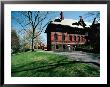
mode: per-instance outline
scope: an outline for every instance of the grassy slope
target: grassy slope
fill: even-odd
[[[89,75],[89,77],[96,76],[100,76],[100,74],[99,69],[93,68],[91,65],[82,63],[77,63],[69,61],[68,58],[67,58],[64,56],[53,54],[46,53],[42,52],[23,52],[25,53],[16,54],[12,55],[11,65],[12,69],[12,76],[19,77],[36,77],[34,76],[39,77],[58,77],[56,76],[63,77],[86,77],[84,76],[88,77]]]

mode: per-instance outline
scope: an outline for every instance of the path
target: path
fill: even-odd
[[[57,54],[61,55],[65,55],[66,56],[72,60],[86,62],[91,62],[96,63],[100,65],[100,54],[89,53],[80,51],[66,52],[57,52],[49,51],[45,51],[45,52]],[[43,50],[43,52],[44,52],[44,51]]]

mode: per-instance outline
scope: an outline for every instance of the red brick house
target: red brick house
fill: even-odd
[[[80,19],[79,21],[70,19],[64,19],[63,12],[60,13],[60,18],[56,19],[55,20],[50,22],[47,27],[45,32],[47,33],[47,50],[62,51],[73,51],[77,45],[81,45],[86,43],[88,40],[87,41],[88,34],[87,29],[90,28],[90,27],[86,25],[81,16],[80,15]]]

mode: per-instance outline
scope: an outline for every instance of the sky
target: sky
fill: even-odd
[[[95,13],[96,14],[101,12],[97,11],[63,11],[64,19],[68,19],[79,20],[79,16],[82,16],[84,21],[87,22],[92,23],[94,18],[97,16],[92,14],[93,13]],[[21,33],[19,33],[19,35],[21,38],[23,34],[24,35],[22,32],[22,25],[21,27],[20,23],[17,22],[13,17],[14,17],[22,19],[24,18],[22,16],[18,14],[18,11],[12,11],[11,14],[11,27],[17,31],[17,32],[21,31]],[[44,26],[49,20],[54,20],[56,18],[60,18],[60,11],[58,11],[53,14],[48,15],[48,18],[44,20],[46,21],[43,22]],[[46,26],[43,30],[43,31],[40,36],[41,36],[42,40],[44,44],[47,44],[47,37],[46,33],[44,33],[46,28]],[[90,14],[88,16],[88,13],[92,13]],[[27,28],[30,26],[25,27]]]

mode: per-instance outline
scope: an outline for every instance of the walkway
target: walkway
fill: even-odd
[[[100,54],[89,53],[80,51],[66,52],[57,52],[49,51],[45,51],[45,52],[57,54],[61,55],[65,55],[66,56],[72,60],[85,62],[89,62],[98,63],[96,64],[100,65]],[[44,52],[44,51],[43,50],[43,52]]]

